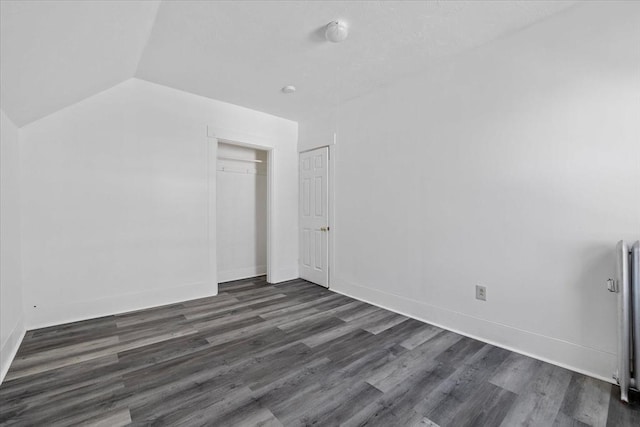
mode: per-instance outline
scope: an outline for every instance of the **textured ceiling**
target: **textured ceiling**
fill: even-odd
[[[0,77],[1,107],[19,127],[113,86],[133,76],[154,22],[159,1],[57,1],[53,0],[35,1],[11,1],[1,0],[0,5]]]
[[[310,112],[362,94],[382,84],[429,67],[435,60],[483,44],[504,34],[521,28],[570,6],[570,2],[550,1],[435,1],[391,2],[387,1],[293,2],[162,2],[151,37],[143,55],[136,75],[141,78],[176,88],[296,120],[300,120]],[[325,41],[322,34],[322,26],[337,18],[346,20],[352,29],[349,38],[339,45]],[[283,95],[279,90],[286,84],[294,84],[299,90],[295,95]]]
[[[292,119],[299,120],[315,111],[363,94],[375,87],[427,68],[437,60],[480,45],[522,28],[571,6],[576,1],[348,1],[336,2],[314,1],[164,1],[159,6],[151,1],[99,2],[55,1],[40,2],[2,2],[2,80],[2,108],[18,125],[22,125],[133,76],[179,89]],[[345,42],[338,44],[325,42],[321,27],[335,18],[349,22],[351,34]],[[281,94],[280,87],[295,84],[299,91],[292,95]]]

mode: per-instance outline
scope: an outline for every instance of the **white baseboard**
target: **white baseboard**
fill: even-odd
[[[258,266],[246,268],[230,270],[222,271],[218,271],[217,276],[219,284],[220,283],[254,277],[264,275],[266,274],[266,265],[262,266]]]
[[[217,272],[218,283],[221,283],[264,275],[266,274],[266,266],[258,266],[249,268],[233,270],[221,271]],[[274,272],[272,272],[269,278],[269,283],[278,283],[299,278],[298,269],[297,267],[281,269]]]
[[[283,282],[291,280],[298,279],[299,277],[299,272],[297,267],[293,267],[291,268],[287,268],[278,270],[271,275],[270,279],[270,283],[274,283],[274,284]]]
[[[502,324],[478,318],[397,295],[364,287],[335,278],[330,290],[442,328],[493,345],[608,382],[616,384],[612,377],[616,362],[616,355],[614,354]]]
[[[123,294],[106,298],[86,301],[79,301],[68,304],[33,308],[27,306],[27,329],[29,330],[96,318],[111,315],[118,314],[206,297],[218,295],[217,283],[197,282],[173,287],[128,294]]]
[[[26,331],[24,324],[24,319],[20,317],[6,341],[2,346],[0,350],[0,384],[2,384],[11,364],[15,357],[25,335]]]

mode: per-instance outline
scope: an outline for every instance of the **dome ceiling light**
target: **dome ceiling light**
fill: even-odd
[[[286,94],[291,94],[295,92],[297,90],[295,86],[291,85],[287,85],[282,88],[281,91]]]
[[[347,38],[348,34],[348,27],[346,23],[341,21],[333,21],[326,25],[325,36],[327,40],[334,43],[338,43],[343,41]]]

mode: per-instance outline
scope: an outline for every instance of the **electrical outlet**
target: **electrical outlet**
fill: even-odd
[[[476,299],[484,301],[486,301],[486,286],[476,285]]]

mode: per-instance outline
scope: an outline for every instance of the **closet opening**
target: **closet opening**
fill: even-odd
[[[231,143],[218,141],[216,168],[216,234],[217,278],[219,283],[266,275],[268,262],[268,197],[269,153],[263,150]]]

